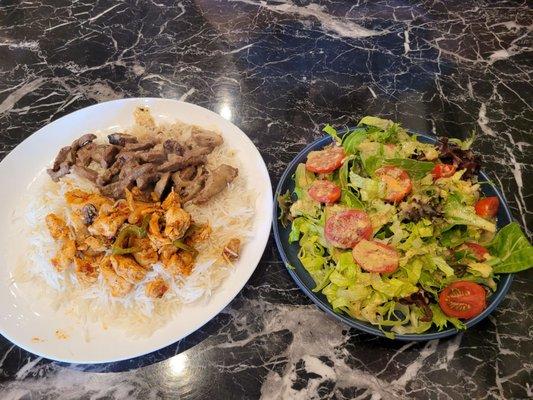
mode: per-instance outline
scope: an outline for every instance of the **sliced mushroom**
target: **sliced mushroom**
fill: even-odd
[[[98,212],[96,208],[93,204],[87,203],[89,204],[84,205],[82,209],[82,211],[83,221],[85,225],[91,225],[94,220],[98,214]]]
[[[232,182],[238,174],[238,169],[237,169],[225,164],[222,164],[210,173],[205,184],[205,187],[194,197],[193,202],[195,204],[201,204],[206,202],[214,196],[222,191],[226,188],[228,184]]]
[[[114,133],[107,136],[110,144],[119,146],[123,147],[127,143],[135,143],[138,141],[136,137],[135,136],[123,133]]]

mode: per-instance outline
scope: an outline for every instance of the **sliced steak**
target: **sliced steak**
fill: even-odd
[[[184,204],[185,203],[193,199],[203,188],[205,184],[208,175],[202,172],[198,173],[194,180],[185,180],[180,177],[180,172],[175,172],[172,176],[172,180],[174,184],[174,189],[180,196],[180,198]]]
[[[184,180],[189,180],[187,181],[193,180],[197,173],[198,167],[199,166],[189,166],[179,171],[179,177]]]
[[[89,133],[90,134],[85,134],[83,135],[72,143],[71,147],[76,149],[76,150],[90,143],[95,139],[96,139],[96,135]]]
[[[237,169],[225,164],[222,164],[214,170],[210,172],[204,187],[193,200],[193,204],[201,204],[206,202],[214,196],[222,191],[226,188],[228,184],[232,182],[238,174],[238,169]]]
[[[167,153],[162,149],[154,149],[147,152],[139,153],[141,154],[139,156],[141,160],[145,162],[156,163],[158,164],[167,161]]]
[[[69,160],[69,156],[71,151],[71,146],[66,146],[62,148],[61,149],[55,159],[53,165],[51,169],[52,171],[56,171],[60,169],[61,164],[65,162],[70,163],[68,162],[72,163],[72,160]]]
[[[61,163],[58,169],[55,171],[52,169],[48,169],[47,172],[51,178],[54,182],[58,182],[60,178],[66,175],[70,172],[70,167],[69,163],[66,161],[62,163]]]
[[[220,135],[215,132],[203,129],[198,127],[194,127],[192,131],[191,136],[192,140],[200,147],[208,148],[212,151],[215,148],[223,143],[223,139],[221,135]]]
[[[114,162],[118,153],[119,153],[120,149],[118,146],[110,145],[100,145],[95,148],[92,157],[93,160],[98,163],[104,168],[110,167]]]
[[[124,150],[129,151],[135,151],[146,150],[151,148],[155,146],[157,143],[156,141],[149,139],[145,139],[145,140],[137,142],[138,143],[126,143],[124,147]]]
[[[98,177],[97,180],[97,185],[99,186],[103,186],[109,183],[116,175],[120,173],[122,167],[125,161],[122,159],[117,159],[110,168],[106,169],[103,174]]]
[[[135,183],[138,188],[143,191],[147,189],[150,185],[151,184],[157,181],[159,177],[159,174],[154,172],[148,172],[143,174],[136,179]]]
[[[162,196],[170,181],[170,172],[164,172],[159,178],[154,188],[154,192],[155,192],[160,200]]]
[[[120,146],[122,147],[126,145],[126,143],[137,143],[138,140],[135,136],[123,133],[114,133],[107,136],[110,144]]]
[[[207,159],[205,155],[188,157],[181,156],[175,155],[169,155],[169,159],[164,163],[160,165],[159,170],[161,172],[174,172],[185,168],[191,166],[199,165],[207,163]]]
[[[119,180],[121,180],[128,176],[133,174],[134,170],[139,167],[140,164],[135,160],[134,159],[130,159],[130,160],[125,161],[121,167],[118,177]]]
[[[72,168],[72,172],[79,176],[89,180],[95,183],[96,183],[98,177],[98,173],[94,170],[84,166],[78,165],[73,165]]]
[[[101,187],[100,190],[103,195],[117,199],[123,196],[124,192],[125,188],[126,190],[127,185],[125,185],[123,181],[117,181]]]
[[[163,148],[167,154],[173,154],[182,155],[184,154],[184,150],[183,146],[176,140],[168,139],[166,140],[165,140],[163,144]]]
[[[93,158],[93,154],[97,146],[95,143],[90,143],[79,149],[76,153],[76,159],[75,163],[78,165],[86,167],[92,162]]]

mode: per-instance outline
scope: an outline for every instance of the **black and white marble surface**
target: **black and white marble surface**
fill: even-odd
[[[474,129],[480,134],[475,149],[483,155],[484,168],[503,190],[514,215],[532,238],[532,165],[533,75],[532,50],[533,11],[526,1],[392,0],[371,1],[245,0],[74,0],[1,0],[0,5],[0,159],[34,131],[61,116],[97,102],[126,97],[152,96],[186,100],[223,114],[251,137],[266,161],[274,185],[288,163],[304,145],[321,135],[321,126],[327,122],[337,125],[351,124],[366,114],[387,116],[414,130],[464,137]],[[64,365],[35,356],[0,338],[0,398],[5,399],[286,399],[524,399],[533,397],[532,271],[517,275],[506,299],[490,317],[473,329],[449,339],[419,343],[394,342],[359,333],[324,315],[293,284],[271,240],[254,275],[232,304],[200,330],[168,348],[134,360],[99,366]]]

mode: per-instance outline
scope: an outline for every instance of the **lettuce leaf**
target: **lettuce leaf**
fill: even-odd
[[[379,128],[384,131],[388,129],[390,127],[394,125],[395,125],[393,121],[386,119],[382,119],[377,117],[371,116],[364,116],[360,121],[358,125],[364,125],[371,126]]]
[[[330,125],[328,124],[326,124],[326,125],[322,130],[330,136],[331,136],[333,140],[339,144],[341,144],[342,140],[338,135],[337,130]]]
[[[390,165],[402,168],[408,173],[410,177],[417,180],[423,178],[427,174],[433,169],[435,165],[433,162],[413,160],[414,159],[398,158],[393,158],[391,159],[387,159],[382,162],[386,165]]]
[[[342,145],[344,149],[347,154],[356,154],[358,151],[358,145],[366,139],[367,135],[366,129],[362,128],[357,128],[344,136],[342,141]]]
[[[501,229],[487,247],[491,255],[498,258],[498,262],[492,265],[494,273],[512,273],[522,271],[533,267],[533,248],[521,230],[518,223],[512,222]]]
[[[290,207],[292,203],[291,193],[288,189],[285,194],[279,194],[277,197],[278,205],[280,210],[280,214],[278,218],[284,229],[288,226],[291,219],[290,212]]]

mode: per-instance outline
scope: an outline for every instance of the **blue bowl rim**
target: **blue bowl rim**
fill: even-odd
[[[276,245],[287,270],[300,289],[312,300],[314,304],[327,314],[343,322],[352,327],[367,333],[382,337],[387,337],[380,329],[365,322],[357,320],[346,315],[335,313],[329,304],[324,302],[308,287],[304,283],[294,269],[289,267],[291,263],[284,250],[284,245],[281,241],[277,199],[286,181],[291,178],[292,172],[296,166],[309,152],[332,142],[331,136],[324,136],[312,142],[296,155],[286,168],[279,181],[274,195],[273,216],[273,231]],[[467,329],[472,327],[487,317],[500,303],[505,297],[511,285],[513,278],[513,274],[500,274],[500,280],[498,284],[498,290],[492,295],[490,304],[483,312],[465,323]],[[423,341],[446,338],[461,332],[454,327],[439,332],[416,334],[395,334],[395,340],[406,341]],[[481,171],[478,175],[490,185],[498,197],[506,217],[512,223],[513,218],[504,198],[498,189],[490,181],[487,175]],[[412,135],[424,138],[433,144],[437,141],[435,137],[421,133],[409,131]],[[344,133],[349,129],[339,130],[340,134]]]

